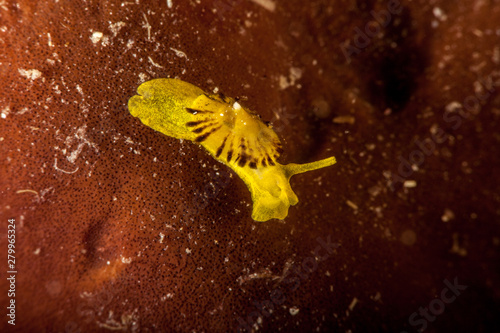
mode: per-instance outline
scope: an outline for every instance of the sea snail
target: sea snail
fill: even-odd
[[[282,165],[276,161],[282,152],[282,146],[277,134],[254,113],[244,108],[235,100],[220,94],[209,94],[189,83],[176,79],[153,79],[138,86],[138,94],[129,99],[128,106],[130,113],[141,120],[144,125],[171,137],[190,140],[203,146],[214,158],[230,167],[245,183],[250,191],[253,204],[252,218],[256,221],[267,221],[274,218],[283,220],[288,214],[289,205],[298,204],[298,198],[291,188],[289,181],[293,175],[329,166],[336,163],[335,156],[307,164],[293,164]]]

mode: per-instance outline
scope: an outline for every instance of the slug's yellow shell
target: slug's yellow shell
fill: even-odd
[[[143,124],[166,135],[180,139],[186,139],[199,143],[215,158],[235,171],[246,184],[250,191],[253,202],[252,218],[257,221],[266,221],[273,218],[284,219],[288,214],[288,206],[298,204],[298,199],[288,183],[292,175],[332,165],[336,162],[334,157],[307,164],[294,164],[282,165],[276,162],[282,151],[281,143],[275,132],[260,120],[257,115],[245,109],[236,101],[221,94],[215,95],[206,93],[196,86],[177,79],[155,79],[139,85],[138,94],[129,99],[128,106],[130,113],[141,120]]]

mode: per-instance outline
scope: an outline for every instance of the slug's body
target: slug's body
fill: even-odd
[[[141,84],[138,89],[139,94],[129,99],[128,106],[132,115],[138,117],[146,125],[166,135],[180,139],[187,139],[201,144],[213,157],[232,168],[246,184],[250,191],[254,203],[252,217],[255,221],[266,221],[273,218],[283,219],[287,216],[289,206],[297,204],[298,200],[289,183],[289,178],[295,174],[328,166],[335,163],[334,157],[312,163],[299,165],[295,164],[281,165],[276,161],[282,152],[281,142],[275,132],[260,120],[258,116],[241,107],[234,99],[219,95],[208,94],[195,86],[177,79],[156,79]]]

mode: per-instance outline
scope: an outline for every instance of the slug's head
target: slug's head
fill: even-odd
[[[255,221],[259,221],[263,222],[273,218],[284,219],[288,214],[288,208],[292,205],[297,204],[298,200],[290,185],[289,180],[283,172],[283,166],[278,164],[274,166],[269,166],[263,169],[260,175],[258,169],[252,173],[255,174],[249,187],[251,190],[253,204],[252,217]]]
[[[294,164],[282,165],[278,163],[273,166],[268,166],[265,168],[251,169],[247,169],[247,172],[237,172],[247,184],[250,189],[254,204],[252,214],[254,220],[263,222],[274,218],[279,219],[284,219],[288,214],[289,207],[298,203],[298,199],[290,185],[290,179],[293,175],[321,168],[335,164],[336,162],[334,156],[326,159],[315,162],[304,164]]]

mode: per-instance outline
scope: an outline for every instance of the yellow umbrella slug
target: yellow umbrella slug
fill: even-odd
[[[220,94],[209,94],[189,83],[176,79],[153,79],[138,86],[138,94],[129,99],[128,106],[130,113],[141,120],[144,125],[171,137],[193,141],[204,147],[214,158],[230,167],[245,183],[250,191],[253,204],[252,218],[256,221],[266,221],[273,218],[284,219],[288,214],[289,205],[298,204],[298,198],[291,188],[289,181],[292,176],[296,174],[333,165],[337,161],[332,157],[311,163],[282,165],[276,162],[282,151],[281,143],[276,133],[255,114],[245,109],[235,100]]]

